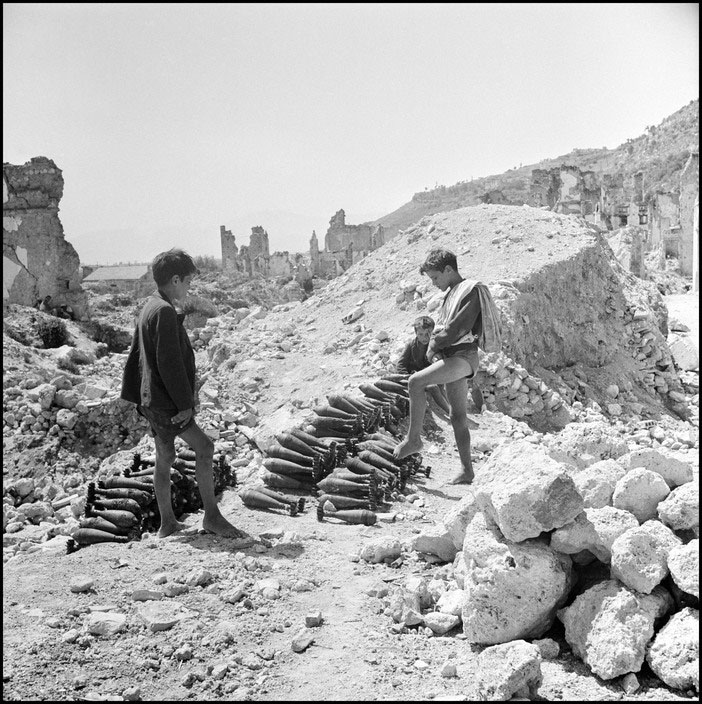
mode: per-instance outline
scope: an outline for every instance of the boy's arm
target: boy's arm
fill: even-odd
[[[481,312],[480,300],[477,287],[474,287],[461,301],[460,306],[453,318],[449,320],[443,330],[433,335],[430,344],[427,356],[432,352],[443,349],[453,344],[464,335],[472,330],[478,316]]]
[[[154,346],[158,371],[168,393],[177,409],[181,411],[194,407],[194,391],[190,385],[180,347],[179,326],[175,310],[169,306],[160,310],[156,318],[156,327],[154,337]]]

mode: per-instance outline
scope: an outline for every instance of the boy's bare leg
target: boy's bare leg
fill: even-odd
[[[455,484],[465,483],[470,484],[474,478],[474,474],[472,466],[470,433],[469,420],[467,416],[467,383],[465,378],[447,384],[446,389],[451,408],[451,421],[458,451],[463,470],[448,483]]]
[[[203,504],[204,514],[202,526],[204,530],[226,537],[239,538],[247,537],[245,533],[241,531],[224,518],[217,504],[214,489],[214,482],[212,465],[214,450],[214,445],[212,441],[196,423],[193,426],[179,434],[196,453],[196,479]]]
[[[449,414],[450,412],[450,407],[446,397],[444,387],[442,386],[431,386],[426,390],[437,405],[444,413]]]
[[[167,441],[155,436],[155,457],[154,480],[154,491],[160,515],[161,522],[157,535],[162,538],[167,536],[184,528],[185,524],[177,520],[172,506],[171,493],[170,469],[175,459],[176,454],[173,441]]]
[[[425,389],[429,386],[440,384],[446,384],[470,375],[472,371],[470,363],[462,357],[454,357],[437,361],[428,367],[411,375],[408,382],[410,401],[410,418],[408,431],[404,440],[398,444],[393,453],[397,460],[418,452],[422,449],[421,433],[426,407]]]

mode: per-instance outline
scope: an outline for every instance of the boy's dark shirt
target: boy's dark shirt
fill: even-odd
[[[428,344],[423,344],[416,338],[407,344],[396,367],[398,373],[403,374],[410,374],[421,370],[429,366],[430,362],[427,360],[426,355]]]
[[[184,315],[177,313],[171,302],[163,292],[157,291],[149,297],[138,319],[123,375],[121,398],[139,405],[174,414],[180,411],[195,407],[195,356],[187,334],[183,326]]]

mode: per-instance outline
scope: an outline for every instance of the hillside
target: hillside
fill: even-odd
[[[598,148],[578,148],[567,154],[543,160],[539,163],[512,169],[502,174],[478,178],[414,194],[411,201],[373,222],[386,228],[390,237],[428,215],[490,201],[486,199],[489,192],[499,190],[513,205],[521,205],[528,202],[530,178],[532,169],[550,169],[564,164],[577,166],[583,170],[591,170],[599,174],[630,176],[643,170],[645,195],[649,196],[657,191],[677,191],[680,174],[690,153],[699,149],[699,99],[692,101],[656,126],[650,126],[644,134],[628,140],[614,149]]]

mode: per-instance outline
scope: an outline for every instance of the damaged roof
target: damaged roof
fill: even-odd
[[[139,265],[113,266],[99,267],[83,279],[84,282],[92,282],[114,280],[131,281],[140,279],[150,272],[148,264],[141,264]]]

